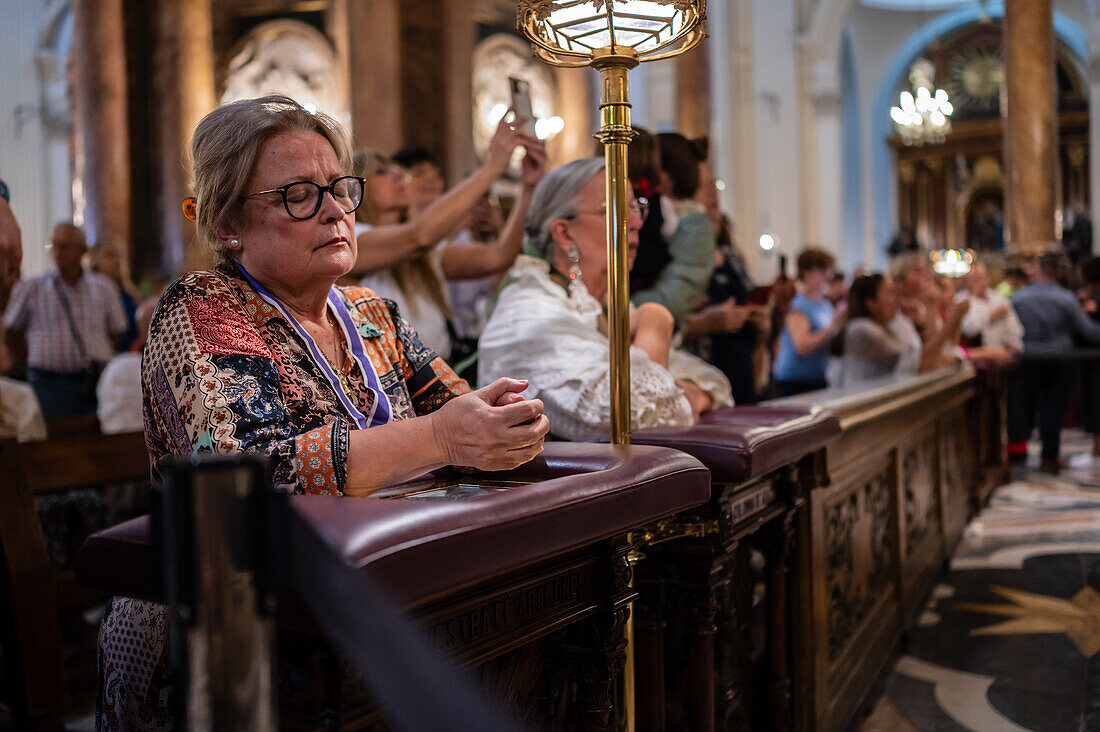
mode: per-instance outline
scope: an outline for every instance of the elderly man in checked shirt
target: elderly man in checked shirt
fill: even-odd
[[[56,225],[51,235],[51,252],[57,269],[16,283],[3,320],[5,338],[10,342],[24,336],[27,346],[27,381],[34,389],[46,418],[96,412],[95,388],[99,372],[113,355],[113,343],[118,334],[126,329],[126,320],[116,286],[107,277],[84,270],[82,259],[87,250],[84,232],[70,222]]]

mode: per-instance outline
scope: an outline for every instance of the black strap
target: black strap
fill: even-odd
[[[62,305],[71,334],[76,344],[79,356],[85,367],[91,365],[91,360],[88,355],[83,342],[76,327],[69,300],[60,280],[60,275],[53,278],[54,286]]]

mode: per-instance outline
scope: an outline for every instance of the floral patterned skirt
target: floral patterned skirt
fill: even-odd
[[[113,597],[100,627],[97,660],[96,732],[148,732],[174,729],[172,687],[167,662],[167,616],[165,606],[156,603],[121,597]]]

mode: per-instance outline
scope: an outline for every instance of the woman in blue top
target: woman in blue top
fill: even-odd
[[[826,373],[829,355],[828,345],[836,332],[833,307],[826,297],[835,261],[833,255],[818,249],[808,248],[801,252],[797,261],[798,292],[791,303],[780,338],[780,344],[775,364],[774,379],[776,390],[781,397],[827,388]]]

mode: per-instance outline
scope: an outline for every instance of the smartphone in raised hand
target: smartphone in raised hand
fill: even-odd
[[[527,81],[513,77],[509,77],[511,93],[511,106],[517,120],[523,120],[518,129],[528,136],[535,136],[535,120],[531,102],[529,85]]]

